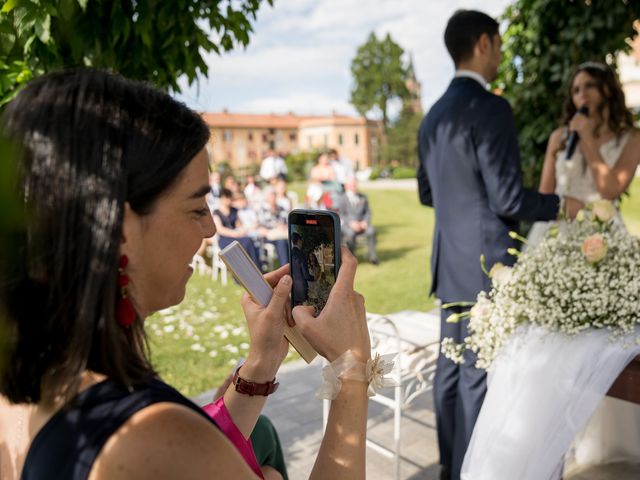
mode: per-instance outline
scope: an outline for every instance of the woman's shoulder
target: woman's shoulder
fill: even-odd
[[[640,128],[634,126],[625,130],[624,134],[628,135],[629,137],[629,141],[633,141],[635,143],[640,142]]]
[[[245,465],[237,451],[217,428],[196,412],[186,406],[174,403],[163,402],[154,404],[137,412],[108,440],[94,464],[90,479],[107,478],[137,479],[192,478],[253,478],[250,469]]]
[[[558,146],[566,136],[567,134],[567,130],[566,126],[561,126],[557,128],[551,133],[551,134],[549,138],[549,142],[551,145]]]

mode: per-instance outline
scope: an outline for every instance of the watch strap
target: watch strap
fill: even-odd
[[[242,394],[246,394],[252,396],[267,396],[273,393],[278,389],[279,383],[277,383],[275,378],[271,381],[264,383],[259,383],[246,380],[239,376],[239,371],[242,365],[235,370],[232,382],[234,385],[236,391]]]

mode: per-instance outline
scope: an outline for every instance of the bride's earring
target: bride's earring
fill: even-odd
[[[129,277],[125,274],[125,269],[128,264],[128,257],[124,254],[120,256],[118,268],[118,286],[120,289],[120,294],[118,301],[116,314],[118,323],[124,327],[129,327],[134,322],[136,315],[135,310],[128,294]]]

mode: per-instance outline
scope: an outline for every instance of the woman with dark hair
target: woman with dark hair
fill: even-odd
[[[222,188],[217,209],[213,211],[213,218],[218,236],[218,243],[221,250],[234,241],[238,241],[243,247],[256,265],[260,266],[258,253],[249,232],[240,220],[238,209],[232,206],[233,198],[233,192],[227,188]]]
[[[3,479],[86,478],[150,479],[177,478],[275,478],[272,472],[263,472],[251,462],[248,439],[268,394],[276,389],[275,375],[289,348],[283,334],[291,282],[287,265],[265,277],[275,289],[271,302],[264,309],[244,295],[242,303],[252,343],[245,363],[235,372],[234,385],[206,413],[160,379],[149,362],[143,323],[148,314],[181,302],[192,269],[189,265],[202,241],[216,232],[205,198],[209,191],[206,146],[210,131],[198,115],[157,89],[98,70],[76,70],[49,74],[32,81],[8,106],[2,116],[2,129],[23,147],[20,160],[21,181],[19,187],[29,217],[21,248],[0,259],[0,301],[12,322],[10,358],[0,376],[0,392],[8,402],[31,404],[28,408],[8,409],[7,418],[16,431],[4,431],[0,443],[0,474]],[[329,306],[315,319],[310,309],[298,308],[292,312],[300,329],[315,348],[332,362],[349,349],[360,364],[371,358],[363,298],[353,291],[356,260],[344,249],[342,269]],[[332,407],[327,428],[312,478],[364,478],[364,443],[367,408],[367,383],[345,378]],[[30,445],[25,460],[5,461],[12,443]]]
[[[632,114],[625,105],[624,93],[614,72],[605,63],[587,62],[578,67],[571,78],[565,103],[563,125],[553,132],[549,140],[539,190],[543,193],[555,193],[572,197],[584,203],[600,199],[617,200],[632,180],[640,158],[640,131],[634,127]],[[578,132],[579,142],[572,157],[568,161],[564,159],[569,132]],[[588,114],[578,113],[582,107],[586,107]],[[569,216],[575,215],[577,209],[570,209]]]
[[[577,67],[571,78],[564,106],[563,125],[550,134],[539,189],[543,193],[556,193],[568,200],[577,199],[573,205],[566,204],[565,211],[572,219],[585,204],[601,199],[617,201],[632,181],[640,160],[640,131],[634,125],[632,114],[626,106],[624,93],[614,71],[604,63],[586,62]],[[627,403],[607,396],[574,446],[576,463],[582,465],[619,461],[629,458],[635,461],[640,457],[640,446],[638,442],[640,429],[640,409]],[[534,245],[541,241],[549,225],[541,221],[532,226],[527,244]],[[570,132],[578,132],[579,141],[573,155],[567,160],[566,149]],[[580,112],[581,107],[586,107],[585,114]],[[618,214],[615,221],[623,221]]]

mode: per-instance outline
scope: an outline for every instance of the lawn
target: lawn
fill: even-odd
[[[193,396],[217,385],[231,370],[239,358],[246,356],[249,341],[239,301],[243,291],[232,282],[224,286],[208,277],[195,274],[188,285],[185,301],[179,306],[155,314],[146,322],[154,364],[164,379],[187,395]],[[365,296],[368,312],[389,313],[404,310],[428,310],[433,308],[433,299],[427,296],[430,279],[428,267],[431,249],[431,237],[433,226],[433,211],[420,205],[415,191],[395,190],[369,190],[368,194],[373,213],[373,222],[378,233],[379,266],[373,266],[366,261],[366,245],[359,244],[357,252],[360,263],[356,279],[356,289]],[[636,179],[622,205],[623,217],[631,232],[640,236],[640,179]],[[291,353],[289,359],[299,358],[295,353]],[[294,189],[301,193],[301,186]]]

